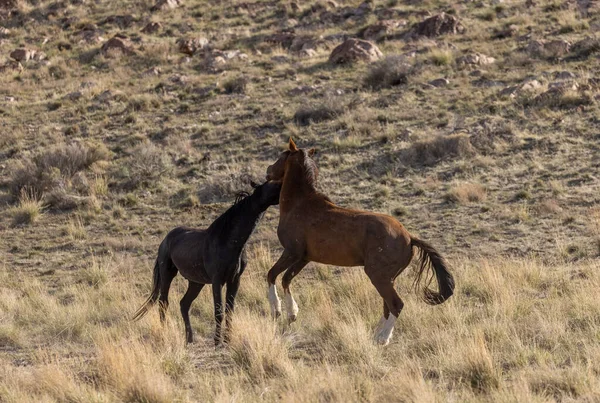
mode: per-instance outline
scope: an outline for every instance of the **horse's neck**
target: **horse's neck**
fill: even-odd
[[[280,209],[281,213],[285,213],[294,203],[303,199],[316,192],[315,187],[311,180],[307,177],[303,167],[297,166],[291,166],[284,176],[283,183],[280,195]]]

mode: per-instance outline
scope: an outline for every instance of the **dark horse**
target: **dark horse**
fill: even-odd
[[[153,288],[150,296],[134,315],[133,320],[141,319],[159,299],[160,320],[165,321],[165,314],[168,307],[168,294],[171,283],[178,271],[189,281],[188,289],[180,303],[181,312],[185,325],[187,342],[193,342],[193,334],[189,317],[189,310],[192,303],[206,284],[212,284],[215,311],[216,329],[214,340],[217,346],[221,340],[221,327],[224,315],[222,307],[222,288],[226,283],[226,321],[225,342],[227,342],[230,321],[234,308],[234,302],[240,283],[240,278],[246,266],[245,249],[246,243],[263,214],[269,206],[278,204],[281,182],[268,182],[259,186],[253,184],[254,190],[250,196],[246,193],[239,195],[234,205],[212,223],[207,230],[202,230],[185,227],[178,227],[172,230],[160,244],[153,275]]]
[[[289,321],[295,320],[298,309],[290,291],[291,280],[311,261],[341,266],[364,266],[365,272],[383,299],[383,316],[376,329],[376,341],[381,344],[389,343],[395,322],[404,305],[394,287],[395,278],[409,265],[413,257],[413,248],[419,249],[421,262],[415,285],[419,284],[424,273],[432,268],[438,283],[439,291],[433,291],[426,287],[424,291],[424,301],[432,305],[443,303],[453,294],[454,280],[443,257],[429,244],[413,236],[395,219],[387,215],[339,207],[327,197],[316,190],[318,170],[312,157],[314,150],[298,149],[290,137],[288,151],[283,152],[275,163],[267,168],[267,180],[283,180],[280,198],[280,219],[278,227],[278,237],[284,249],[283,254],[268,273],[269,297],[273,315],[278,317],[281,313],[281,306],[275,286],[276,277],[285,271],[282,282]]]

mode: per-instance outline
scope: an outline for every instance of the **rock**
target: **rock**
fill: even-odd
[[[2,27],[0,27],[0,38],[5,38],[9,36],[11,31],[9,29]]]
[[[171,10],[179,7],[183,4],[183,0],[158,0],[158,1],[150,10],[151,12],[162,11]]]
[[[290,4],[290,9],[295,13],[299,12],[301,8],[300,7],[298,3],[294,1],[293,0]]]
[[[209,43],[208,39],[201,37],[199,38],[181,38],[177,40],[176,44],[178,45],[178,49],[180,53],[183,53],[191,56],[200,50],[206,49]]]
[[[428,18],[414,26],[411,33],[414,36],[419,36],[434,37],[449,34],[459,34],[464,33],[465,29],[464,27],[457,17],[443,13],[442,13]]]
[[[299,86],[294,88],[287,92],[291,96],[305,95],[315,91],[319,89],[321,87],[317,86],[312,85],[314,86]]]
[[[450,84],[450,82],[448,79],[444,78],[440,78],[433,80],[428,83],[430,85],[437,88],[444,87]]]
[[[477,53],[472,53],[461,57],[457,59],[457,65],[486,65],[494,63],[496,60],[495,58],[487,56],[483,54]]]
[[[571,44],[567,41],[561,39],[547,42],[546,41],[534,40],[530,41],[525,48],[526,52],[535,57],[546,57],[557,58],[566,56],[569,52],[571,48]]]
[[[562,57],[568,54],[570,50],[571,46],[570,42],[560,39],[558,40],[554,40],[549,42],[544,45],[545,51],[552,57]]]
[[[5,102],[10,102],[8,103],[16,102],[16,98],[11,96],[5,96]]]
[[[162,70],[158,67],[152,67],[144,72],[143,75],[146,76],[159,76],[162,72]]]
[[[568,81],[561,81],[553,82],[548,85],[549,90],[557,90],[559,89],[565,91],[569,90],[576,91],[580,88],[579,84],[577,82],[570,80],[566,80]]]
[[[392,36],[396,31],[400,27],[406,25],[406,21],[402,20],[385,20],[374,24],[370,25],[363,30],[361,34],[361,37],[366,40],[373,41],[380,41],[388,38]]]
[[[571,72],[567,71],[561,71],[559,72],[555,72],[554,74],[554,78],[560,80],[565,80],[574,79],[578,77],[577,75]]]
[[[109,90],[106,90],[101,93],[97,95],[94,97],[94,101],[100,103],[104,103],[104,104],[108,103],[114,98],[114,94]]]
[[[363,16],[372,12],[373,8],[372,5],[372,1],[364,1],[364,2],[360,4],[354,12],[355,17],[356,16]]]
[[[314,36],[306,35],[301,36],[296,36],[293,40],[289,48],[289,50],[294,52],[298,52],[305,49],[316,49],[322,41],[318,40]]]
[[[74,91],[76,92],[72,92],[64,96],[63,99],[74,101],[75,101],[81,98],[84,95],[79,91]]]
[[[18,48],[11,52],[9,56],[14,60],[18,62],[25,62],[31,60],[35,56],[36,52],[37,51],[29,49],[23,48]]]
[[[121,54],[127,55],[136,54],[131,43],[127,37],[120,34],[118,34],[109,40],[101,47],[101,51],[104,55],[108,55],[114,52],[123,53]]]
[[[271,59],[273,62],[281,64],[290,62],[290,60],[287,56],[281,55],[275,55],[277,56],[272,56]]]
[[[151,34],[155,33],[161,29],[162,28],[162,24],[158,22],[149,22],[141,31],[141,32],[147,34]]]
[[[281,24],[281,27],[285,29],[293,28],[297,26],[300,23],[295,19],[292,18],[284,20]]]
[[[317,52],[313,49],[304,49],[299,52],[299,56],[303,58],[311,58],[317,56]]]
[[[99,26],[108,25],[115,25],[122,29],[126,29],[138,21],[137,17],[131,14],[127,14],[125,15],[112,15],[99,22]],[[95,25],[94,28],[88,30],[96,29]],[[94,25],[93,23],[88,25]]]
[[[273,44],[277,46],[280,46],[285,49],[289,49],[297,35],[294,32],[284,31],[283,32],[279,32],[266,37],[264,41],[270,44]]]
[[[513,24],[503,28],[499,30],[495,30],[494,35],[491,37],[494,39],[503,39],[515,36],[518,32],[518,26]]]
[[[382,53],[376,45],[368,41],[356,39],[348,39],[343,43],[335,48],[334,48],[329,58],[329,62],[335,64],[340,64],[353,63],[359,61],[372,62],[380,59],[383,55]]]
[[[535,80],[529,80],[517,85],[508,87],[499,92],[501,96],[509,96],[510,98],[514,98],[524,93],[528,92],[532,92],[542,87],[542,85],[539,81],[534,79]]]
[[[90,44],[94,44],[104,42],[105,38],[102,36],[104,32],[98,29],[98,27],[94,24],[86,24],[78,34],[81,38],[80,43],[83,42]]]

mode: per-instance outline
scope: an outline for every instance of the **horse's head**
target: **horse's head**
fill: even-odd
[[[314,176],[314,180],[316,180],[317,169],[312,157],[315,153],[315,149],[309,149],[309,150],[297,148],[292,138],[290,136],[288,149],[281,154],[276,162],[268,167],[266,176],[267,180],[282,181],[286,171],[291,164],[298,164],[310,168],[310,173]]]
[[[282,185],[281,181],[268,181],[261,185],[256,184],[251,181],[251,185],[254,189],[251,197],[256,197],[260,205],[266,207],[279,204],[279,197]]]

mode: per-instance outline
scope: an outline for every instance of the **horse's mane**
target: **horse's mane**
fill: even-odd
[[[304,158],[304,170],[305,176],[309,184],[314,187],[317,185],[318,169],[313,159],[308,156],[306,150],[302,150]]]

